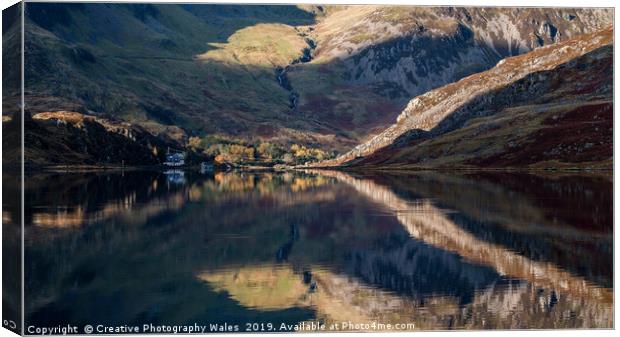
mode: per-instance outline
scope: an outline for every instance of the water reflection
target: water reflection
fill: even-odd
[[[101,323],[115,324],[220,322],[235,323],[253,322],[292,323],[317,319],[326,323],[343,322],[416,323],[416,329],[475,328],[600,328],[613,326],[612,267],[613,236],[611,176],[548,176],[479,173],[455,174],[422,173],[410,174],[352,175],[340,172],[236,172],[201,175],[190,172],[117,172],[42,174],[27,180],[26,203],[26,276],[27,316],[29,324],[87,324],[96,316]],[[2,217],[10,224],[12,207]]]

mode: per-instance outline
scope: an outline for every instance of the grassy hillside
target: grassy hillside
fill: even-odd
[[[33,111],[75,110],[95,114],[107,113],[132,122],[138,122],[157,133],[169,125],[179,126],[189,133],[223,133],[232,135],[253,132],[264,121],[283,120],[282,110],[287,110],[286,92],[278,87],[273,70],[265,68],[269,61],[256,54],[250,55],[252,59],[260,58],[258,63],[241,65],[225,62],[226,45],[253,48],[242,44],[244,37],[252,39],[262,33],[260,21],[271,22],[266,26],[274,35],[292,27],[277,23],[299,24],[312,22],[312,14],[299,10],[280,11],[270,8],[215,6],[219,9],[201,18],[201,10],[191,14],[186,8],[173,5],[144,5],[136,6],[103,4],[79,6],[47,4],[31,4],[28,10],[27,35],[27,99]],[[275,39],[255,41],[259,48],[265,47],[263,56],[276,52],[281,54],[274,56],[278,63],[283,63],[301,49],[293,43],[282,42],[273,50],[267,45]],[[258,30],[243,30],[245,26],[258,25]],[[205,62],[204,57],[214,55],[214,62]]]

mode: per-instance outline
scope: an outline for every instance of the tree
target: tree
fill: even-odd
[[[201,140],[199,137],[193,136],[189,138],[188,142],[188,146],[195,151],[202,148],[201,144]]]
[[[257,150],[258,153],[261,159],[272,160],[281,157],[284,152],[280,147],[275,144],[268,142],[263,142],[258,145]]]
[[[291,153],[287,153],[283,155],[282,159],[285,163],[289,164],[294,162],[294,158],[292,154]]]
[[[220,148],[220,153],[217,157],[221,161],[234,162],[251,161],[255,159],[255,151],[253,147],[247,147],[242,145],[234,144],[229,145],[225,145]]]

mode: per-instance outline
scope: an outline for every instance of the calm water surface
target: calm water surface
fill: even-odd
[[[87,324],[242,324],[254,322],[293,324],[306,321],[366,323],[415,323],[415,329],[542,328],[604,328],[613,326],[613,195],[611,175],[539,175],[498,173],[355,175],[338,172],[236,173],[199,174],[188,172],[129,171],[101,173],[54,173],[34,175],[27,180],[26,205],[26,325]],[[8,199],[2,221],[10,227],[15,216]]]

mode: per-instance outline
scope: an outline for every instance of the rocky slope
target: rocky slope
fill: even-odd
[[[504,58],[528,52],[538,47],[566,40],[581,34],[603,28],[611,23],[610,12],[605,10],[584,10],[566,9],[554,10],[534,8],[451,8],[360,6],[346,9],[328,17],[317,25],[316,31],[320,41],[316,54],[317,60],[330,60],[335,58],[343,60],[353,79],[359,83],[389,82],[411,97],[460,78],[469,73],[494,66],[496,62]]]
[[[605,10],[489,8],[441,8],[393,6],[353,6],[327,16],[316,25],[317,47],[315,54],[316,63],[339,61],[339,66],[345,68],[344,75],[351,83],[383,87],[381,93],[394,98],[407,99],[474,73],[490,68],[503,58],[528,52],[538,47],[566,40],[583,33],[591,32],[611,24],[610,12]]]
[[[476,72],[490,68],[501,59],[589,32],[611,23],[614,11],[601,9],[427,8],[375,6],[257,6],[28,3],[26,23],[26,103],[32,112],[71,111],[94,115],[106,114],[141,126],[155,134],[181,133],[200,136],[218,134],[251,139],[269,139],[280,143],[295,142],[343,151],[390,124],[409,98]]]
[[[611,167],[612,154],[613,80],[613,30],[609,28],[590,34],[586,34],[565,42],[539,48],[529,53],[500,61],[494,69],[467,77],[459,81],[426,93],[411,100],[394,124],[378,135],[335,160],[318,164],[323,166],[356,165],[397,168],[454,166],[497,167]]]
[[[294,65],[288,72],[291,83],[298,93],[298,115],[311,116],[329,125],[337,126],[338,130],[355,139],[362,139],[379,132],[393,120],[411,98],[430,90],[455,81],[468,75],[492,68],[501,59],[531,51],[538,47],[566,40],[575,36],[602,28],[611,22],[610,12],[605,10],[486,8],[421,8],[402,6],[351,6],[343,8],[327,8],[308,34],[315,41],[316,47],[312,52],[312,62]]]

